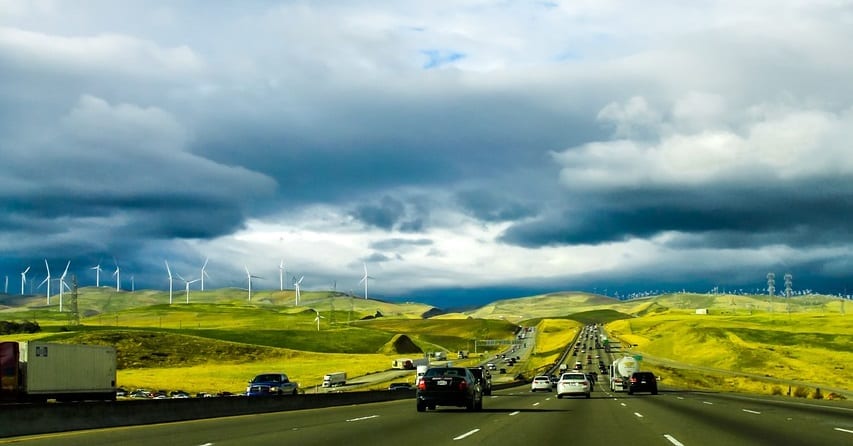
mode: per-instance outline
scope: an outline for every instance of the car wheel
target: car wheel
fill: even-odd
[[[417,411],[420,412],[424,412],[426,409],[426,405],[419,401],[417,403]]]
[[[486,396],[491,396],[492,392],[491,393],[491,389],[487,390],[484,394]]]
[[[481,398],[476,404],[475,409],[477,411],[482,411],[483,407],[483,402]]]
[[[429,410],[434,411],[436,410],[436,405],[429,405]]]
[[[473,411],[474,410],[476,406],[474,405],[476,404],[472,396],[472,398],[470,401],[466,402],[466,410],[471,411]]]
[[[629,395],[633,395],[633,391],[629,389],[627,392]]]
[[[562,394],[558,394],[557,397],[558,399],[562,399],[563,397],[563,395]]]
[[[652,392],[653,395],[657,395],[658,393],[657,389],[654,389]]]
[[[295,388],[292,392],[292,396],[293,394],[294,396],[298,394],[297,388],[296,390]]]
[[[591,398],[591,394],[589,393],[587,393],[586,396],[587,399],[590,399]]]

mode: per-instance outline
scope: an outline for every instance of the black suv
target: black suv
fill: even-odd
[[[628,389],[628,394],[632,394],[636,392],[650,392],[654,395],[658,395],[657,380],[655,376],[652,372],[634,372],[630,377]]]
[[[490,396],[492,392],[491,374],[484,366],[480,366],[478,367],[469,367],[468,369],[474,376],[479,383],[482,389],[483,396]]]

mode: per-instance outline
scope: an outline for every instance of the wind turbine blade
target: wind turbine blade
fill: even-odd
[[[209,261],[209,257],[208,259],[207,257],[202,267],[202,269],[203,271],[206,267]]]
[[[166,261],[164,260],[167,271],[168,274],[170,279],[172,278],[172,274],[169,266],[168,261]]]
[[[71,261],[69,260],[67,263],[66,267],[61,277],[62,278],[64,278],[67,274],[68,270],[70,266]]]

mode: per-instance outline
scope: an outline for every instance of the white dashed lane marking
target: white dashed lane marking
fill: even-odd
[[[743,412],[745,412],[753,414],[761,414],[761,412],[747,409],[742,409]]]
[[[346,420],[346,422],[352,422],[366,420],[379,417],[377,416],[379,415],[370,415],[372,416],[368,416],[350,419]]]
[[[515,411],[511,413],[510,412],[509,416],[514,416],[520,413],[520,411]]]
[[[674,445],[677,446],[684,446],[684,445],[672,436],[668,434],[665,434],[664,437]]]
[[[643,415],[637,412],[636,412],[633,414],[639,418],[643,418]]]
[[[465,438],[469,436],[475,434],[473,433],[479,432],[479,429],[474,429],[466,433],[453,438],[453,440],[460,440]]]
[[[848,433],[853,434],[853,430],[850,430],[836,427],[834,430]]]

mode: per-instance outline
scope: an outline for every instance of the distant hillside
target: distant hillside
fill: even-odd
[[[496,301],[466,314],[475,318],[499,318],[513,321],[547,317],[563,316],[573,313],[593,310],[602,308],[618,306],[621,302],[615,299],[585,292],[561,292],[535,296]]]

